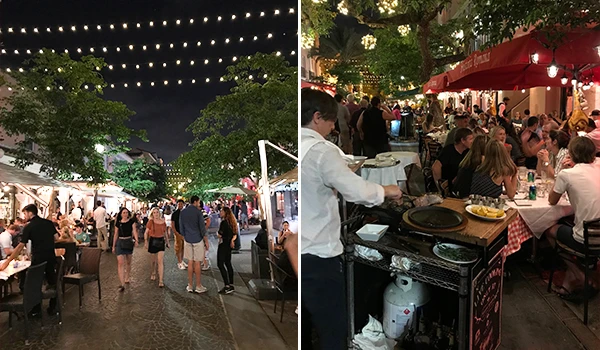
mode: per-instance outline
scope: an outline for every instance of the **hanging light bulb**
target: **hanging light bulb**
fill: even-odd
[[[76,26],[72,26],[71,29],[74,33],[76,30]]]
[[[122,64],[122,68],[125,69],[126,69],[126,64]]]
[[[524,89],[522,89],[521,92],[524,93],[527,91]]]
[[[253,39],[254,41],[258,40],[258,37],[256,36],[255,35]]]
[[[538,53],[534,51],[534,52],[530,55],[531,61],[533,64],[538,64],[539,60],[539,55]]]
[[[574,76],[571,81],[571,84],[574,86],[576,86],[577,82],[577,80],[575,76]]]
[[[156,84],[153,82],[151,82],[150,85],[153,86]]]
[[[163,67],[166,67],[168,65],[165,63],[163,63]]]
[[[214,45],[215,44],[215,40],[211,40],[211,45]]]
[[[600,55],[600,45],[599,45],[594,48],[594,49],[598,55],[599,57]]]
[[[159,50],[160,48],[160,44],[156,44],[156,49]]]
[[[184,42],[183,45],[184,48],[188,46],[187,42]]]
[[[136,69],[140,69],[140,65],[138,64],[136,64]]]
[[[97,30],[100,31],[101,29],[101,25],[97,25]]]
[[[206,58],[204,61],[204,64],[208,64],[209,62],[208,58],[207,60]]]
[[[219,58],[218,62],[221,63],[222,63],[223,59],[222,61],[222,58]]]
[[[191,67],[192,66],[193,66],[195,62],[192,60],[190,62]]]
[[[151,68],[153,67],[153,63],[151,61],[149,64],[150,69]]]
[[[120,50],[120,47],[116,47],[116,51],[119,52],[120,52],[121,48]]]
[[[236,19],[236,15],[232,15],[231,19],[234,20]]]
[[[278,9],[277,8],[274,12],[274,15],[279,15],[280,14],[280,10]]]
[[[20,30],[22,31],[20,32],[25,34],[26,33],[26,29],[24,28],[23,28]]]
[[[59,27],[59,31],[62,32],[63,32],[63,27]]]
[[[167,21],[163,21],[163,26],[167,26]]]
[[[166,79],[164,82],[164,85],[168,85],[168,81]]]
[[[260,12],[260,17],[261,17],[265,16],[265,12]]]
[[[230,39],[228,38],[226,38],[225,41],[226,44],[230,42]]]
[[[180,25],[181,22],[178,18],[176,21],[176,25]]]
[[[222,17],[220,16],[218,16],[217,19],[217,21],[221,21]]]
[[[549,66],[547,68],[547,73],[550,78],[554,78],[557,76],[559,69],[559,68],[557,65],[555,60],[553,59]]]
[[[251,17],[251,13],[247,12],[249,13],[246,13],[246,18],[247,18]]]
[[[190,19],[189,23],[190,21],[190,24],[194,24],[194,19]]]
[[[551,89],[551,87],[549,86],[547,86],[547,91],[550,91]]]
[[[178,84],[182,84],[182,80],[178,80]]]
[[[124,29],[127,29],[128,28],[128,24],[127,23],[123,23],[123,25],[122,25]]]
[[[149,24],[150,27],[153,27],[154,26],[154,22],[152,21],[150,21]]]
[[[112,31],[114,29],[114,25],[113,24],[109,24],[111,25],[109,26]]]
[[[269,38],[269,39],[273,37],[272,33],[268,33],[267,38]]]
[[[38,28],[34,28],[33,30],[35,33],[39,33],[39,32]]]
[[[209,83],[210,82],[210,78],[206,78],[206,83]]]
[[[126,87],[127,89],[128,85],[127,83],[126,83],[124,83],[124,87]]]
[[[199,40],[197,43],[198,48],[199,47],[201,46],[201,42]]]
[[[204,17],[204,21],[205,23],[208,22],[208,17]]]
[[[176,63],[178,65],[180,65],[181,61],[179,60],[177,60]]]
[[[105,47],[103,47],[103,52],[107,52],[107,48]]]
[[[172,43],[170,43],[169,47],[172,49],[174,46],[174,44]]]
[[[137,28],[141,28],[141,24],[139,23],[137,23],[136,26]]]
[[[109,65],[108,68],[109,66],[109,70],[113,70],[114,66],[113,68],[113,65]]]
[[[132,50],[133,50],[134,46],[133,45],[129,45],[129,49]]]
[[[143,45],[142,49],[145,51],[147,48],[147,46],[145,45]]]
[[[296,13],[295,12],[294,8],[290,8],[289,11],[290,14]]]
[[[141,86],[141,82],[137,82],[136,86],[137,85],[139,88]]]
[[[193,84],[197,81],[194,79],[192,79],[191,82]]]
[[[561,78],[561,83],[562,85],[566,85],[568,82],[568,78],[566,74],[567,73],[563,73],[563,76]]]

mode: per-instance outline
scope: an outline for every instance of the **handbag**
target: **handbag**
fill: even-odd
[[[120,242],[121,249],[126,250],[133,250],[134,248],[134,240],[130,237],[126,237],[128,238],[122,238],[124,239],[119,238]]]

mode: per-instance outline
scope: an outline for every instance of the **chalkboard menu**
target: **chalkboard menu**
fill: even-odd
[[[501,335],[501,318],[502,302],[503,270],[504,264],[501,250],[491,261],[488,268],[480,273],[474,280],[472,286],[472,297],[470,339],[470,350],[494,350],[500,345]]]

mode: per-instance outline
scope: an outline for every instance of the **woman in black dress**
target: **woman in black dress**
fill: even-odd
[[[218,292],[221,294],[229,294],[233,293],[235,289],[233,285],[233,270],[231,262],[231,253],[236,243],[234,243],[238,236],[238,228],[237,221],[230,208],[223,208],[220,212],[221,222],[218,233],[219,242],[217,256],[218,267],[221,273],[224,283],[224,287]]]
[[[116,253],[118,262],[118,272],[120,283],[119,290],[121,293],[125,289],[124,285],[130,283],[130,277],[133,248],[138,245],[138,233],[135,218],[132,217],[130,211],[126,208],[122,208],[119,214],[120,220],[115,223],[115,232],[113,242],[113,250]]]

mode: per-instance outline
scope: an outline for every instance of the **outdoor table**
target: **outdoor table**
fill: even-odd
[[[446,144],[445,143],[449,132],[447,131],[443,132],[439,132],[431,133],[426,134],[426,136],[430,137],[435,141],[441,144],[442,145]]]
[[[1,271],[0,272],[0,280],[2,280],[6,281],[6,280],[22,271],[23,271],[29,268],[31,264],[31,261],[30,261],[24,260],[26,261],[11,261],[11,262],[5,270]],[[18,263],[18,267],[15,267],[15,263]]]
[[[494,309],[494,304],[501,306],[504,261],[503,252],[506,242],[508,225],[519,215],[515,209],[506,210],[506,218],[496,221],[484,221],[466,212],[464,200],[446,198],[439,206],[451,209],[465,216],[468,221],[465,228],[456,232],[439,234],[423,232],[418,238],[416,234],[406,234],[408,230],[401,231],[403,241],[410,244],[417,252],[408,251],[398,240],[398,232],[388,232],[376,242],[362,240],[355,232],[360,226],[354,224],[363,218],[359,215],[351,218],[343,223],[342,232],[344,238],[347,275],[347,290],[349,322],[349,334],[353,335],[355,330],[354,269],[354,261],[388,272],[405,275],[424,283],[454,291],[458,294],[458,321],[457,340],[459,349],[482,348],[482,338],[490,340],[494,347],[500,340],[500,312],[486,312],[490,306]],[[481,251],[478,261],[469,264],[457,264],[442,259],[433,254],[432,245],[439,241],[456,243]],[[355,244],[377,250],[384,258],[378,261],[372,261],[355,255]],[[401,268],[391,266],[392,256],[397,256],[411,263]]]
[[[421,165],[418,153],[415,152],[400,151],[396,152],[387,152],[378,154],[378,155],[389,156],[401,162],[393,166],[374,168],[361,168],[361,176],[366,180],[377,183],[384,186],[387,185],[399,185],[402,190],[406,192],[406,186],[407,176],[404,169],[407,166],[411,164],[416,164],[420,169]],[[366,160],[367,164],[375,162],[373,160]]]
[[[508,245],[504,252],[505,256],[511,255],[519,250],[522,243],[533,237],[540,239],[544,232],[556,224],[562,218],[573,214],[573,208],[564,195],[557,204],[553,206],[548,203],[548,198],[538,198],[533,201],[528,201],[532,206],[517,206],[514,201],[507,201],[508,206],[515,209],[518,213],[517,218],[508,226]]]

